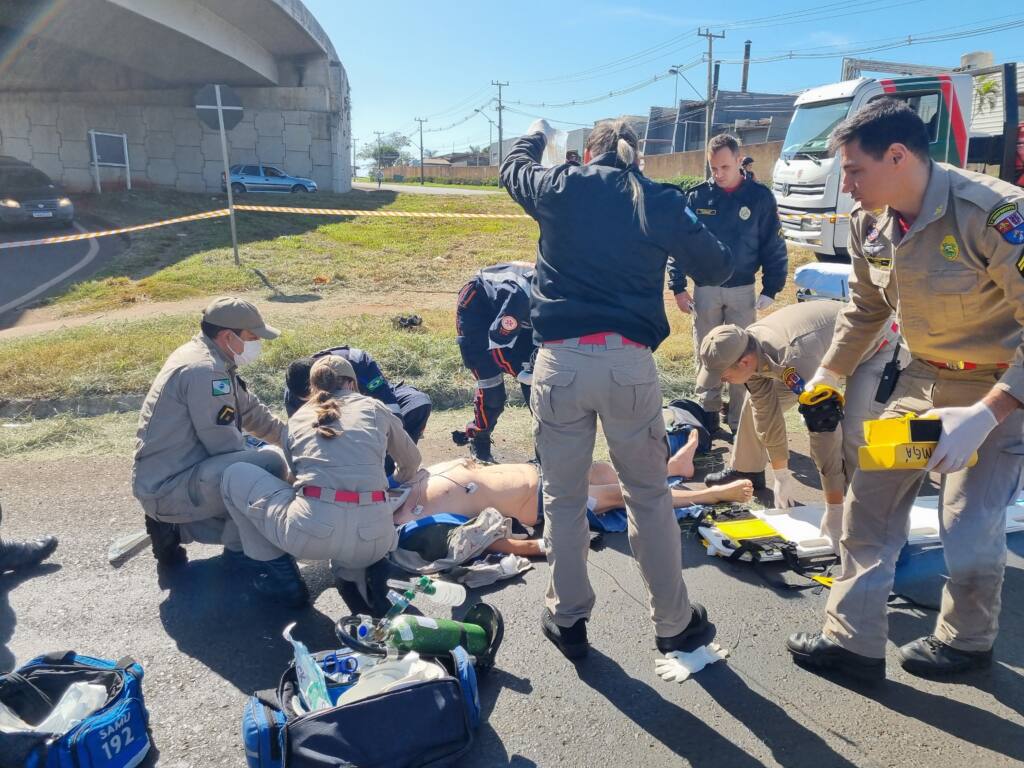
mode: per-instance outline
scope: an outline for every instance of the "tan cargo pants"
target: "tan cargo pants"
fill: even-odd
[[[681,538],[666,482],[667,445],[661,409],[661,391],[653,356],[648,348],[622,344],[621,336],[610,335],[605,345],[581,345],[574,339],[540,347],[535,363],[531,407],[535,418],[534,434],[543,469],[544,529],[551,575],[545,602],[559,626],[570,626],[578,620],[589,617],[596,599],[587,574],[589,536],[586,515],[589,472],[599,417],[623,491],[628,519],[629,541],[649,594],[651,614],[657,636],[670,637],[684,630],[692,616],[682,572]]]
[[[704,337],[714,328],[723,324],[734,324],[744,328],[753,323],[756,318],[756,288],[752,285],[729,287],[695,286],[693,292],[694,308],[693,312],[694,350],[699,365],[699,358],[696,354]],[[746,388],[741,385],[728,385],[729,395],[729,408],[727,422],[734,434],[738,430],[742,406],[746,397]],[[696,388],[695,399],[706,412],[718,412],[722,404],[723,384],[709,389]]]
[[[992,431],[979,450],[979,462],[972,468],[943,476],[939,525],[949,577],[943,589],[942,603],[934,634],[942,642],[965,651],[989,651],[997,634],[1006,551],[1005,508],[1014,502],[1021,484],[1024,461],[1024,411],[1016,410]],[[920,470],[858,472],[854,474],[845,502],[843,533],[840,543],[841,571],[830,592],[823,631],[825,635],[854,653],[882,659],[887,637],[887,599],[893,584],[897,559],[909,533],[909,513],[926,474]],[[944,370],[915,359],[903,372],[883,417],[923,412],[932,407],[967,406],[981,399],[1004,372],[991,366],[968,371]]]
[[[142,506],[147,515],[159,521],[178,525],[183,543],[196,542],[210,544],[221,544],[229,549],[237,551],[243,548],[236,525],[229,516],[220,491],[222,476],[230,466],[241,463],[258,469],[278,478],[286,477],[288,473],[287,463],[280,449],[268,446],[257,449],[249,449],[213,456],[179,474],[171,490],[159,498],[141,500]]]
[[[311,560],[330,560],[333,573],[353,582],[368,567],[385,557],[395,546],[397,533],[391,516],[397,504],[394,500],[364,504],[337,503],[303,496],[291,485],[253,465],[239,464],[225,470],[221,488],[225,505],[238,529],[245,554],[256,560],[268,561],[287,553],[298,559]]]
[[[874,400],[884,367],[892,358],[894,351],[889,344],[862,363],[849,378],[844,393],[845,398],[844,419],[837,431],[830,433],[809,433],[809,452],[820,474],[824,492],[845,491],[857,465],[858,448],[864,443],[863,421],[878,418],[887,406]],[[755,429],[752,401],[749,397],[744,404],[737,433],[733,445],[732,468],[744,472],[763,472],[768,464],[768,454]],[[797,406],[797,396],[780,381],[775,381],[774,388],[780,412],[784,413]]]

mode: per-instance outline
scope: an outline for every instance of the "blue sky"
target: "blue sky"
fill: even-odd
[[[525,0],[516,3],[394,0],[384,6],[328,0],[304,0],[331,38],[351,81],[353,108],[353,134],[360,144],[374,138],[373,131],[416,131],[415,117],[426,117],[424,146],[443,152],[488,142],[489,124],[473,110],[481,107],[496,122],[493,80],[506,81],[505,136],[520,134],[536,115],[564,121],[557,126],[567,129],[619,114],[646,114],[650,105],[672,105],[676,78],[668,76],[634,92],[572,107],[536,106],[595,98],[653,79],[675,64],[693,65],[678,82],[679,98],[694,98],[706,88],[705,40],[696,36],[697,26],[727,33],[724,40],[715,40],[715,57],[730,63],[742,58],[744,39],[753,41],[749,86],[752,91],[793,92],[839,79],[842,51],[855,52],[900,38],[955,34],[990,27],[981,35],[854,54],[862,58],[955,66],[964,51],[991,50],[997,62],[1024,57],[1024,27],[1005,29],[1008,22],[1024,23],[1024,7],[1011,2],[934,0],[785,0],[781,2],[738,0],[712,8],[709,4],[663,0],[636,2]],[[741,64],[722,63],[720,88],[739,89]],[[833,56],[757,63],[757,58],[791,52]]]

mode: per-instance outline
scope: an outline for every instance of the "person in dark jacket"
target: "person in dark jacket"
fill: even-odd
[[[541,119],[515,144],[500,168],[502,186],[540,226],[536,275],[531,286],[531,319],[538,350],[534,366],[531,408],[535,418],[534,435],[542,469],[550,580],[542,622],[543,633],[571,660],[588,652],[586,624],[596,599],[587,575],[588,530],[586,516],[588,477],[599,416],[621,484],[628,515],[630,542],[648,589],[658,648],[663,652],[676,650],[707,627],[706,610],[689,600],[681,571],[681,542],[665,477],[668,456],[660,386],[652,352],[670,333],[663,300],[667,257],[672,256],[680,269],[709,285],[720,284],[731,275],[732,256],[687,207],[680,189],[648,180],[639,169],[638,137],[625,119],[600,124],[589,134],[581,167],[562,164],[546,170],[539,162],[553,129]]]
[[[699,349],[703,338],[711,329],[724,324],[734,324],[744,328],[756,320],[756,311],[767,309],[784,286],[787,274],[788,260],[774,196],[768,188],[741,173],[740,142],[729,134],[720,134],[709,142],[708,156],[713,178],[688,191],[687,203],[706,227],[731,249],[734,261],[733,275],[721,286],[708,285],[695,275],[693,296],[687,291],[687,271],[671,259],[669,263],[670,286],[680,310],[694,315],[694,350]],[[708,428],[713,433],[717,430],[722,402],[722,385],[697,389],[695,398],[705,411]],[[732,432],[736,432],[745,393],[743,386],[729,385],[728,423]],[[754,284],[758,270],[761,274],[761,294],[756,294]]]
[[[474,416],[464,429],[452,432],[453,441],[459,446],[470,442],[472,454],[481,461],[493,463],[492,446],[492,432],[507,400],[504,378],[506,374],[515,377],[520,384],[525,402],[530,402],[531,361],[535,349],[530,318],[530,283],[534,274],[534,265],[527,262],[511,262],[482,268],[459,292],[456,311],[456,339],[464,364],[475,378]]]

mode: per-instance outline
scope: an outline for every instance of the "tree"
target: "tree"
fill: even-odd
[[[999,80],[992,76],[977,78],[975,82],[975,100],[976,104],[975,109],[978,113],[990,110],[994,108],[998,105],[1001,92],[1001,86]]]
[[[372,160],[377,167],[383,168],[392,167],[401,160],[403,155],[402,149],[410,144],[409,138],[397,132],[393,132],[381,137],[379,143],[374,141],[364,143],[363,147],[358,154],[359,158]],[[408,156],[408,152],[403,153]]]

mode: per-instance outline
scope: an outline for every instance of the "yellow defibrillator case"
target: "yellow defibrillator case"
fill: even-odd
[[[941,435],[941,422],[937,417],[923,418],[908,413],[904,417],[864,421],[865,445],[858,447],[859,468],[866,471],[901,469],[924,469],[931,457]],[[977,463],[978,457],[975,451],[966,465],[971,467]]]

